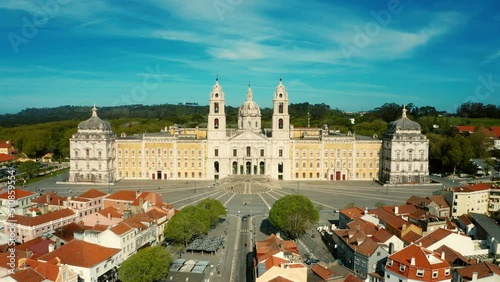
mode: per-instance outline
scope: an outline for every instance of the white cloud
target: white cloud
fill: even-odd
[[[499,58],[500,58],[500,49],[498,49],[498,50],[486,58],[482,63],[483,65],[495,60]]]

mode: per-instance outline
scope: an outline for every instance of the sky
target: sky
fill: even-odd
[[[459,105],[468,101],[500,105],[500,1],[416,0],[363,1],[305,0],[136,0],[0,0],[0,96],[4,102],[0,104],[0,113],[15,113],[26,108],[55,107],[63,105],[99,106],[170,104],[192,102],[207,106],[210,92],[217,76],[225,94],[227,105],[238,106],[244,102],[249,83],[253,91],[254,100],[262,107],[271,107],[274,92],[281,76],[288,93],[290,103],[322,103],[347,111],[359,111],[372,109],[385,103],[414,104],[418,106],[431,106],[453,113]]]

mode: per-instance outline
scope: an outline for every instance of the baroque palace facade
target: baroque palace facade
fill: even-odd
[[[238,128],[230,128],[226,127],[225,102],[225,95],[217,78],[210,94],[208,120],[207,128],[183,128],[173,125],[160,132],[117,136],[113,133],[109,122],[100,119],[94,106],[91,118],[79,124],[78,131],[70,140],[70,182],[111,183],[121,179],[183,179],[187,180],[206,179],[218,180],[231,175],[265,175],[278,180],[332,180],[332,181],[381,179],[385,183],[396,183],[405,181],[428,182],[427,165],[415,165],[414,169],[422,170],[417,175],[422,178],[404,178],[400,174],[404,173],[400,159],[396,159],[396,151],[403,155],[397,144],[407,141],[398,137],[400,132],[407,129],[405,124],[412,124],[412,138],[423,136],[418,125],[418,135],[414,122],[408,120],[404,112],[401,124],[395,121],[389,127],[393,134],[385,135],[382,140],[375,136],[369,137],[344,134],[329,130],[327,124],[322,128],[296,128],[290,124],[290,116],[288,112],[289,98],[281,78],[273,97],[272,129],[262,129],[260,107],[253,100],[252,90],[249,85],[246,95],[246,99],[239,109],[238,118]],[[396,168],[400,169],[398,176],[391,176],[396,172]],[[382,151],[383,143],[387,148]],[[425,148],[425,160],[428,153]]]

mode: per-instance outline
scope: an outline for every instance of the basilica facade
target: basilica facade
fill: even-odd
[[[297,128],[290,124],[290,116],[288,110],[289,96],[281,78],[272,96],[273,102],[272,128],[262,128],[260,107],[253,99],[253,92],[249,84],[245,99],[238,111],[238,124],[236,128],[229,128],[226,123],[225,104],[225,94],[217,78],[209,95],[209,109],[206,128],[186,128],[175,125],[167,126],[162,132],[115,136],[109,123],[100,119],[95,108],[90,119],[80,123],[78,131],[70,140],[70,182],[110,183],[122,179],[152,179],[156,180],[177,179],[193,180],[200,179],[218,180],[233,175],[265,175],[278,180],[327,180],[334,181],[357,180],[376,180],[380,177],[391,182],[409,180],[403,177],[390,176],[390,172],[396,168],[397,164],[386,166],[387,153],[382,159],[383,145],[390,146],[402,139],[385,137],[381,140],[376,136],[357,136],[353,133],[342,134],[338,131],[330,130],[326,124],[321,128]],[[421,174],[428,168],[416,165],[413,170],[422,169]],[[424,141],[423,146],[429,146]],[[414,151],[420,153],[420,148]]]

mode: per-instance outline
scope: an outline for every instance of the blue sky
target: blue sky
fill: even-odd
[[[0,113],[13,113],[28,107],[53,107],[63,105],[93,105],[99,106],[193,102],[206,105],[217,73],[229,106],[238,106],[244,101],[249,80],[252,86],[255,101],[262,107],[272,106],[272,95],[282,73],[291,103],[307,102],[328,104],[333,108],[351,111],[371,109],[387,102],[413,103],[419,106],[430,105],[442,110],[453,111],[463,102],[470,101],[500,105],[500,1],[485,1],[370,1],[296,0],[280,1],[248,0],[86,0],[0,0],[0,96],[4,102],[0,104]]]

